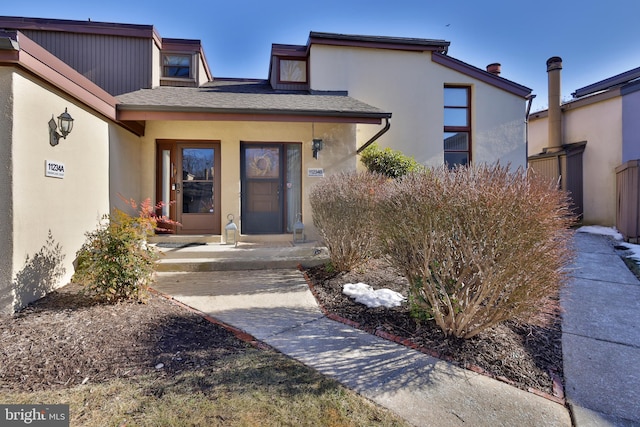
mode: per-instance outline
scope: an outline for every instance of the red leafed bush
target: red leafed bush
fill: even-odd
[[[349,271],[377,254],[377,245],[374,238],[375,230],[375,224],[373,218],[373,209],[374,197],[379,188],[388,180],[384,176],[367,172],[344,172],[326,177],[318,184],[313,187],[310,194],[310,201],[312,209],[313,221],[329,251],[332,267],[338,271]]]
[[[566,194],[556,188],[556,183],[547,182],[523,168],[514,171],[498,166],[463,167],[450,170],[444,167],[407,175],[400,180],[389,181],[378,193],[373,214],[381,249],[395,267],[404,272],[411,286],[409,299],[413,310],[420,318],[433,318],[446,335],[468,338],[504,320],[534,314],[545,297],[555,294],[565,279],[564,269],[572,259],[570,227],[574,220]]]

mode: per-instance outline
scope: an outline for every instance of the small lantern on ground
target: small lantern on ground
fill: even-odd
[[[237,237],[238,229],[237,225],[233,221],[234,217],[233,214],[228,214],[227,218],[229,222],[225,227],[225,244],[229,245],[232,244],[237,247],[238,240]]]
[[[301,214],[299,213],[297,217],[297,221],[295,223],[293,227],[293,243],[300,243],[304,242],[305,237],[304,236],[304,225],[301,220]]]

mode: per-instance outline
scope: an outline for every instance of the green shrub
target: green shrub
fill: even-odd
[[[384,176],[367,172],[342,172],[325,178],[318,184],[313,187],[310,193],[310,202],[312,209],[313,222],[328,249],[333,268],[338,271],[349,271],[355,267],[362,264],[376,253],[377,246],[374,237],[375,231],[372,211],[375,192],[388,180]]]
[[[132,299],[143,300],[155,269],[157,253],[154,248],[146,244],[146,238],[152,234],[157,225],[156,218],[149,214],[153,209],[148,198],[141,205],[138,217],[133,217],[116,208],[111,215],[105,215],[95,231],[86,233],[86,241],[77,253],[76,270],[71,281],[85,286],[87,291],[109,301]],[[136,209],[136,203],[131,204]]]
[[[412,172],[421,171],[424,167],[413,158],[405,155],[399,151],[393,150],[389,147],[382,149],[375,143],[365,149],[361,154],[361,162],[366,166],[368,171],[381,174],[394,179],[405,175]]]
[[[469,338],[502,321],[535,313],[544,299],[555,294],[565,279],[565,268],[572,258],[570,231],[572,221],[567,194],[523,169],[512,172],[508,168],[497,166],[462,167],[449,171],[444,167],[406,176],[401,180],[392,180],[380,194],[374,216],[379,232],[383,252],[397,268],[405,274],[410,283],[410,298],[413,314],[423,319],[432,317],[445,334],[463,338]]]

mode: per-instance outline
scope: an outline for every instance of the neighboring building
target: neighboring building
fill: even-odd
[[[529,118],[528,137],[530,160],[535,160],[550,154],[549,147],[559,147],[570,152],[575,147],[583,151],[580,175],[580,188],[575,188],[575,193],[582,193],[583,224],[596,224],[606,226],[618,226],[617,211],[622,200],[616,189],[616,169],[631,160],[640,159],[640,125],[637,119],[640,113],[640,67],[576,90],[573,94],[573,100],[559,104],[560,82],[558,73],[556,88],[549,88],[549,93],[557,94],[555,100],[549,99],[549,109],[531,114]],[[575,174],[571,171],[567,171],[562,179],[572,179]],[[559,66],[554,72],[559,73],[563,65],[559,57]]]
[[[120,197],[168,202],[163,212],[182,224],[176,233],[221,236],[230,214],[239,225],[242,239],[289,240],[296,219],[304,221],[307,238],[316,238],[307,193],[322,176],[358,168],[358,149],[377,139],[428,164],[502,161],[518,167],[526,162],[524,126],[525,99],[531,90],[447,56],[446,41],[311,33],[308,46],[274,45],[268,80],[213,78],[199,40],[162,39],[153,26],[28,18],[0,17],[0,100],[5,119],[0,127],[3,186],[0,207],[0,312],[11,312],[69,280],[76,252],[101,217],[115,207],[127,208]],[[66,136],[55,119],[66,111],[73,119],[72,131]],[[394,126],[388,129],[393,112]]]

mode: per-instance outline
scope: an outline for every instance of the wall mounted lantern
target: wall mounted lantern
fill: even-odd
[[[233,221],[234,217],[233,214],[228,214],[227,218],[229,222],[225,227],[225,244],[229,245],[231,244],[237,247],[238,240],[237,237],[238,229],[237,225]]]
[[[322,150],[323,148],[323,140],[321,139],[315,139],[314,137],[312,144],[313,156],[316,160],[318,157],[318,152]]]
[[[73,127],[73,123],[74,119],[69,115],[65,107],[65,112],[61,114],[58,118],[57,125],[52,114],[52,117],[48,123],[49,127],[50,139],[50,146],[56,146],[59,142],[60,138],[66,139],[66,137],[71,131]],[[60,135],[57,131],[58,127],[60,130]]]

